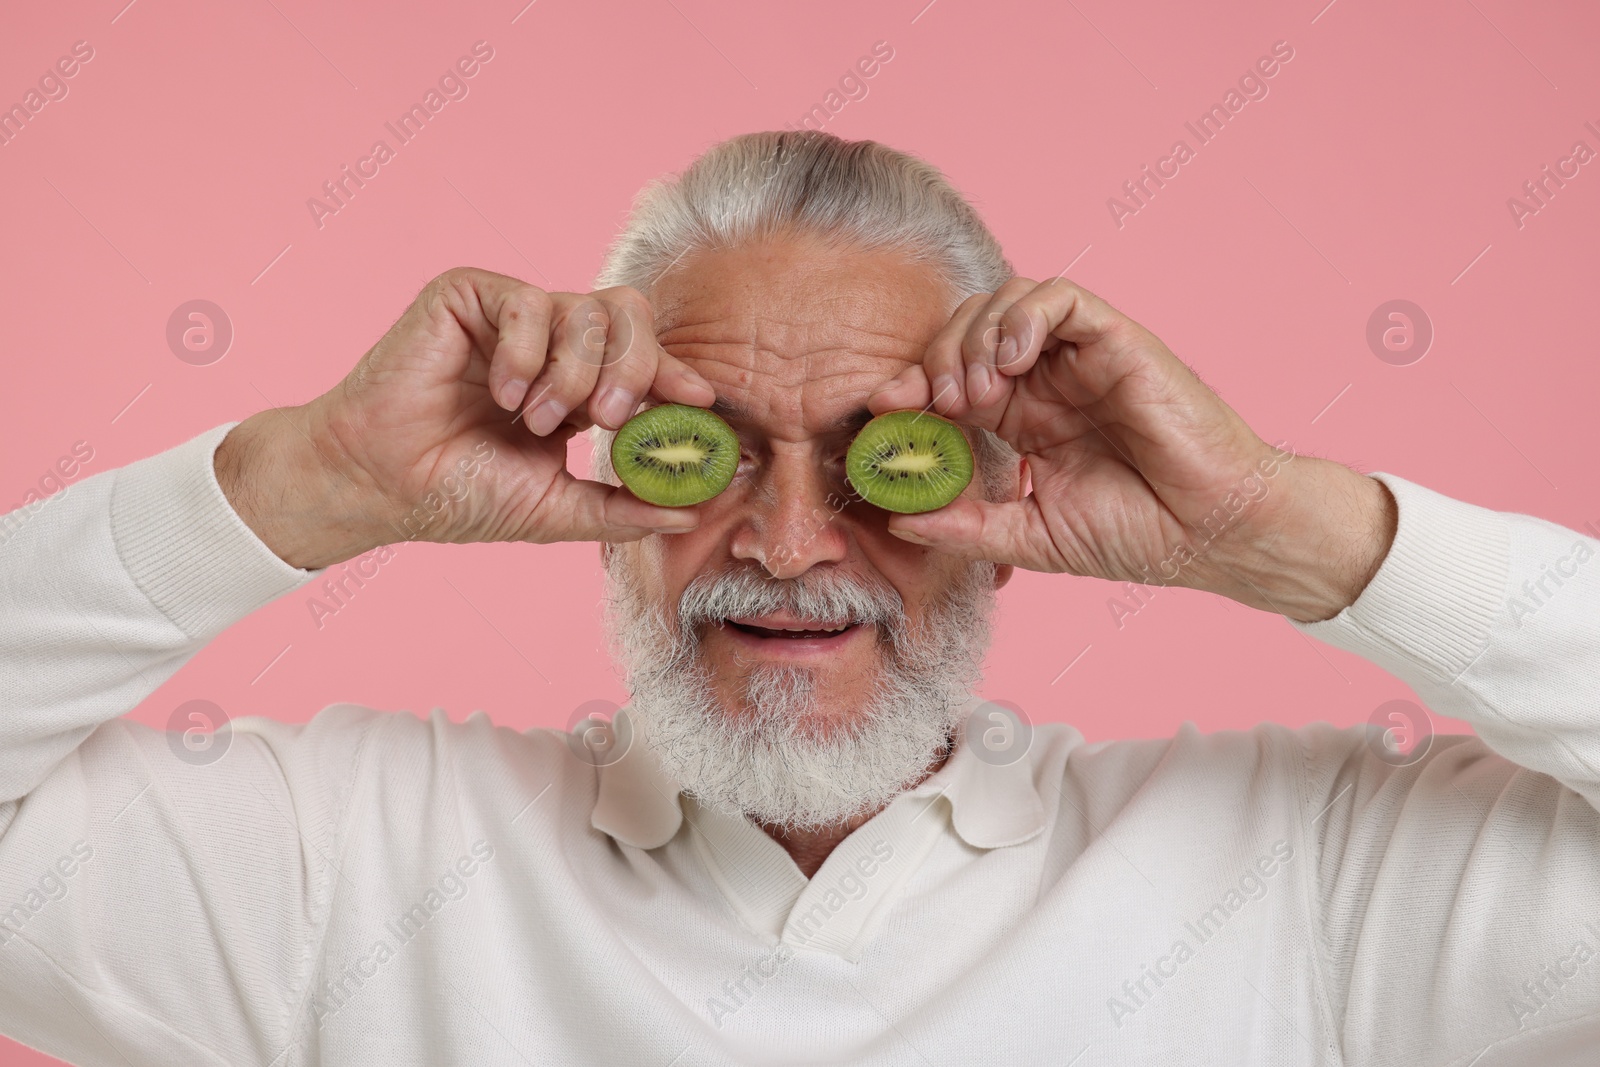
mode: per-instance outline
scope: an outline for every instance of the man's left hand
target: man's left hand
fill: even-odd
[[[1031,491],[1014,502],[992,503],[968,494],[936,512],[892,517],[890,531],[908,540],[967,558],[984,558],[1033,570],[1202,589],[1303,621],[1330,618],[1354,600],[1377,570],[1393,541],[1397,508],[1386,486],[1337,463],[1297,455],[1268,445],[1153,334],[1088,291],[1061,277],[1041,284],[1015,277],[993,294],[978,294],[965,301],[927,349],[922,365],[913,365],[871,395],[872,411],[927,408],[961,423],[993,431],[1022,454]]]

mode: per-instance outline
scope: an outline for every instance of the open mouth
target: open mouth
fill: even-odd
[[[768,648],[778,645],[813,648],[833,647],[841,643],[859,630],[865,629],[868,624],[853,620],[810,619],[780,614],[724,618],[723,623],[726,630],[740,637],[742,643],[759,643]]]
[[[824,639],[837,637],[854,628],[854,624],[847,623],[813,628],[770,627],[747,624],[728,619],[724,620],[730,627],[744,633],[763,638],[774,639]]]

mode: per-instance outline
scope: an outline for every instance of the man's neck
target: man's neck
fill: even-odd
[[[769,824],[756,824],[785,849],[808,880],[813,877],[836,846],[858,828],[878,813],[874,810],[842,823],[811,830],[793,830]]]
[[[760,828],[785,849],[807,879],[814,877],[829,855],[844,839],[875,816],[883,806],[839,823],[809,830],[798,830],[771,823],[755,822]],[[907,788],[915,788],[942,767],[948,758],[948,752],[937,758],[919,778]]]

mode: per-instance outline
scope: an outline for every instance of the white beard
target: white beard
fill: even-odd
[[[638,734],[684,791],[706,806],[748,815],[764,824],[795,830],[832,826],[877,810],[915,783],[949,750],[981,674],[995,601],[994,564],[974,562],[930,610],[924,626],[914,629],[906,622],[901,598],[889,583],[812,570],[792,579],[772,579],[752,567],[697,577],[681,597],[676,619],[646,602],[620,553],[613,553],[607,569],[607,631],[633,697],[627,707]],[[874,622],[883,668],[853,714],[838,722],[820,719],[814,669],[802,666],[748,665],[739,707],[723,708],[701,656],[703,628],[727,618],[783,611],[806,617]]]

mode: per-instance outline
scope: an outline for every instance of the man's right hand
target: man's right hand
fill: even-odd
[[[624,489],[573,477],[565,468],[567,440],[594,423],[617,429],[648,394],[662,401],[708,406],[715,398],[708,382],[658,346],[648,299],[632,288],[618,287],[587,294],[549,293],[504,275],[459,267],[435,278],[341,383],[304,406],[263,411],[235,427],[218,447],[214,462],[219,484],[243,519],[284,561],[304,569],[328,566],[384,544],[413,539],[449,542],[504,541],[634,540],[655,532],[683,532],[698,522],[693,508],[662,508],[642,502]]]

